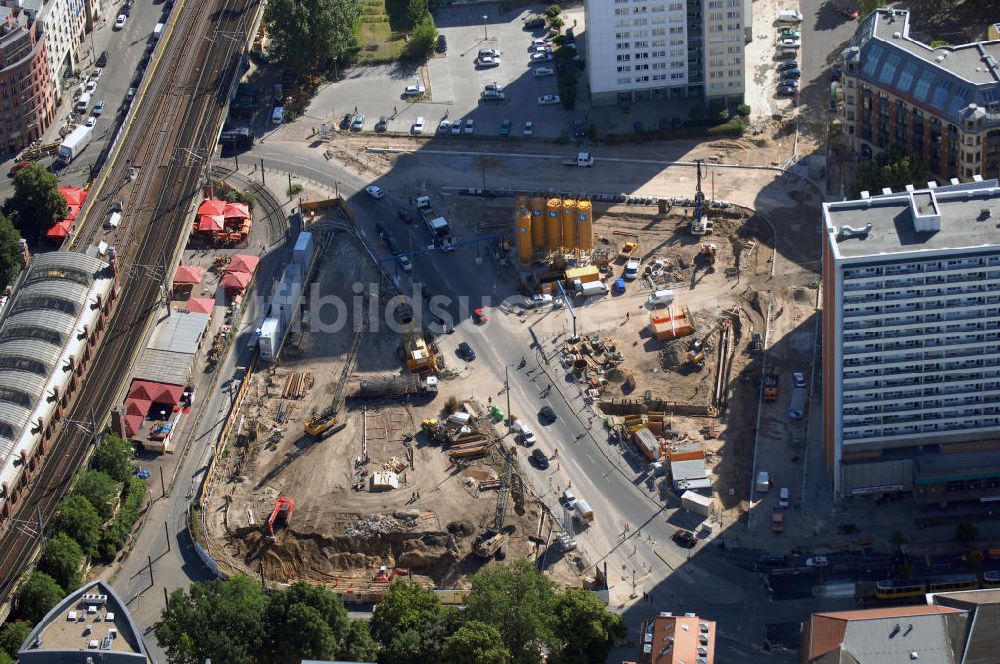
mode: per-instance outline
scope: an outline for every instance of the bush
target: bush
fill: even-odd
[[[411,33],[409,41],[406,48],[407,55],[412,58],[424,58],[433,50],[437,37],[437,31],[433,16],[429,13],[425,13],[423,19],[416,25]]]
[[[736,110],[737,114],[743,117],[749,117],[752,111],[751,107],[747,104],[740,104]]]
[[[718,123],[723,123],[728,122],[730,118],[729,113],[727,109],[723,109],[719,111],[716,117]]]
[[[122,486],[107,474],[98,470],[87,470],[79,478],[74,489],[74,494],[82,496],[88,500],[94,507],[103,520],[107,520],[113,515]]]
[[[287,194],[290,198],[302,192],[304,188],[300,183],[294,183],[287,188]]]
[[[558,16],[550,19],[549,24],[551,28],[558,29],[562,28],[565,24],[562,18]]]
[[[120,508],[113,521],[101,535],[98,547],[99,555],[105,560],[112,560],[124,546],[133,528],[139,517],[145,498],[147,484],[145,480],[133,477],[128,486],[126,494]]]
[[[553,4],[545,8],[545,14],[549,19],[557,17],[561,14],[561,8],[558,4]]]

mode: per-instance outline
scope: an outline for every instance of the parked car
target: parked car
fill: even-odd
[[[437,133],[440,134],[446,134],[450,131],[451,123],[447,120],[441,120],[439,123]]]
[[[534,69],[533,74],[534,77],[545,77],[554,75],[555,71],[553,67],[542,66]]]
[[[462,120],[454,120],[451,125],[451,135],[460,135],[462,132]]]
[[[8,173],[8,177],[14,177],[17,172],[30,165],[33,162],[27,161],[22,161],[17,163],[12,166]]]
[[[351,131],[358,132],[362,131],[365,119],[365,117],[363,114],[359,114],[354,117],[353,122],[351,126]]]
[[[474,134],[474,119],[470,117],[471,118],[466,118],[465,122],[464,131],[465,134]]]
[[[803,372],[794,372],[792,375],[795,387],[800,388],[804,388],[806,385],[805,377]]]
[[[545,35],[545,37],[535,38],[532,39],[531,44],[533,46],[551,46],[551,39]]]
[[[546,94],[538,97],[537,102],[540,105],[553,105],[561,103],[561,99],[559,95]]]
[[[797,49],[801,47],[801,42],[799,38],[785,38],[780,40],[778,45],[783,48],[788,48]]]
[[[375,124],[374,129],[377,132],[383,132],[387,130],[388,116],[380,116],[379,121]]]
[[[837,7],[837,13],[841,16],[850,19],[856,19],[860,16],[858,10],[852,7],[848,6],[846,7]]]
[[[584,123],[581,119],[577,118],[578,119],[574,119],[573,126],[573,136],[576,138],[582,138],[586,136],[586,131]]]
[[[417,96],[423,95],[426,91],[425,86],[421,84],[411,85],[405,87],[403,95],[406,97]]]
[[[792,84],[789,82],[784,82],[778,86],[777,90],[777,94],[781,96],[791,96],[796,94],[798,90],[797,86]]]
[[[384,190],[378,186],[374,185],[370,185],[365,187],[365,192],[373,198],[376,199],[380,199],[384,198],[385,194]]]
[[[529,49],[532,53],[545,53],[552,54],[552,47],[547,42],[542,44],[532,44]]]
[[[790,503],[790,493],[788,487],[782,487],[779,492],[779,501],[778,506],[781,508],[788,508]]]
[[[522,132],[525,137],[529,137],[533,136],[534,132],[534,126],[533,121],[524,121],[524,124]]]
[[[777,69],[779,72],[798,68],[798,64],[796,60],[791,60],[778,64]]]
[[[477,68],[489,68],[496,67],[500,65],[500,57],[491,57],[487,56],[477,58],[474,63]]]
[[[439,53],[445,53],[447,50],[447,41],[445,35],[439,33],[437,40],[436,48],[435,50]]]
[[[98,83],[97,79],[90,79],[85,85],[84,89],[84,93],[93,93],[96,89]]]
[[[401,255],[396,258],[401,268],[406,272],[411,272],[413,267],[411,260],[405,255]]]
[[[783,39],[791,38],[794,39],[801,39],[801,33],[797,30],[789,28],[785,28],[780,31],[779,36]]]
[[[345,130],[350,128],[353,122],[353,114],[347,112],[344,116],[340,124],[340,128]]]
[[[95,104],[92,111],[92,115],[96,116],[100,116],[103,112],[105,107],[105,100],[98,100]]]
[[[97,118],[94,116],[89,116],[85,122],[85,126],[90,127],[92,127],[96,125]]]
[[[531,458],[538,467],[543,470],[548,469],[550,465],[549,459],[541,449],[536,448],[531,454]]]
[[[808,567],[825,567],[830,565],[829,561],[827,556],[815,556],[806,559],[804,564]]]
[[[791,9],[780,9],[778,17],[779,22],[790,23],[801,23],[804,17],[802,13],[797,10]]]
[[[140,469],[135,472],[135,477],[142,479],[148,479],[151,475],[150,470]]]
[[[114,30],[119,30],[123,29],[124,25],[125,25],[128,18],[126,14],[119,14],[117,17],[113,27]]]
[[[500,136],[509,136],[511,131],[512,121],[509,119],[504,119],[501,124],[499,132]]]
[[[693,548],[697,542],[695,535],[691,532],[685,529],[677,529],[672,536],[672,539],[679,545],[685,548]]]
[[[546,53],[532,53],[529,59],[531,63],[549,62],[553,60],[553,55],[550,53]]]
[[[467,361],[471,361],[476,359],[476,355],[470,344],[467,342],[461,342],[458,347],[459,355]]]
[[[798,79],[801,75],[801,71],[797,68],[792,68],[781,72],[780,75],[782,79]]]

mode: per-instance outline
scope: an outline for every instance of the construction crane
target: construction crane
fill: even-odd
[[[294,499],[287,497],[279,497],[275,502],[272,510],[265,525],[267,541],[275,542],[274,527],[279,520],[287,525],[289,521],[294,508]]]
[[[497,504],[493,524],[482,531],[475,541],[473,547],[473,552],[484,558],[489,558],[495,555],[500,559],[505,558],[505,548],[510,536],[504,532],[503,527],[506,509],[506,504],[510,489],[513,455],[507,451],[505,463],[501,476],[501,481],[498,490]]]
[[[344,398],[344,393],[349,379],[353,373],[354,367],[359,350],[364,331],[367,323],[363,322],[355,331],[352,341],[352,345],[344,362],[338,384],[336,385],[330,406],[320,412],[313,414],[305,423],[305,433],[314,436],[323,437],[343,427],[333,428],[337,423],[337,415]]]
[[[702,168],[703,160],[696,160],[696,191],[694,201],[694,209],[690,226],[690,232],[695,235],[705,235],[710,229],[710,225],[705,219],[705,198],[702,189]]]

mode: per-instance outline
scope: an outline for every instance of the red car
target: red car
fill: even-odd
[[[478,324],[483,324],[488,321],[488,317],[483,308],[479,308],[473,311],[474,320]]]
[[[856,19],[859,17],[859,13],[857,9],[850,7],[838,7],[837,10],[838,14],[849,19]]]
[[[8,177],[14,177],[15,174],[22,169],[30,165],[33,162],[27,161],[17,162],[14,166],[12,166],[8,174]]]

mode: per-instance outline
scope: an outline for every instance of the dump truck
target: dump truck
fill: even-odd
[[[418,375],[398,375],[394,376],[377,377],[360,381],[355,389],[350,395],[355,398],[373,398],[387,396],[402,396],[423,394],[436,395],[438,390],[438,380],[435,376],[422,377]]]
[[[57,159],[60,163],[65,165],[71,163],[90,143],[93,137],[93,128],[86,126],[78,126],[65,138],[60,146]]]
[[[622,262],[627,262],[638,247],[638,243],[634,241],[626,241],[618,254],[618,259]]]
[[[764,387],[763,390],[763,397],[765,402],[774,402],[778,400],[779,392],[779,382],[777,374],[772,371],[765,374],[763,378]]]
[[[593,167],[594,159],[592,154],[588,152],[579,152],[575,158],[570,158],[562,160],[562,164],[567,166],[588,167]]]
[[[771,531],[777,533],[782,533],[784,529],[784,511],[780,508],[776,507],[772,509],[771,524]]]

